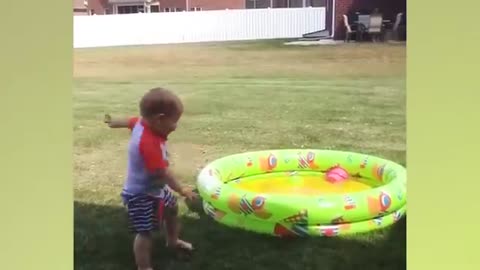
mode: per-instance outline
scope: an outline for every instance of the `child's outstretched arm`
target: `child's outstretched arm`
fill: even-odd
[[[132,122],[136,120],[138,118],[113,118],[108,114],[106,114],[104,118],[104,123],[105,123],[111,128],[132,128]]]

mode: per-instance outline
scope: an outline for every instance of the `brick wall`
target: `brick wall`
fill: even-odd
[[[345,36],[345,31],[343,19],[343,14],[347,15],[351,21],[355,18],[355,12],[360,11],[371,12],[374,8],[378,8],[383,15],[387,19],[394,20],[397,13],[406,11],[406,0],[336,0],[335,7],[335,39],[343,39]]]
[[[105,14],[105,10],[109,7],[108,0],[88,0],[89,8],[89,9],[94,11],[96,15],[97,14]],[[83,4],[83,0],[76,0],[76,2],[82,2],[82,6]]]
[[[190,9],[195,7],[204,10],[212,10],[233,9],[241,9],[245,8],[245,0],[188,0],[188,8]],[[187,5],[186,0],[160,0],[160,7],[163,12],[163,8],[179,8],[182,10],[187,10]]]
[[[190,2],[190,7],[199,7],[203,9],[201,10],[213,10],[232,9],[244,9],[245,7],[245,0],[220,0],[222,1],[216,0],[189,0]]]
[[[235,9],[245,9],[245,0],[189,0],[189,8],[198,7],[202,8],[202,10]],[[107,9],[112,13],[112,6],[108,2],[108,0],[88,0],[89,5],[89,9],[94,11],[96,15],[97,14],[105,14]],[[160,7],[162,12],[164,8],[178,8],[182,10],[186,10],[186,0],[160,0]],[[84,8],[83,0],[73,0],[73,4],[74,8]],[[270,0],[265,0],[269,2],[270,4]],[[287,1],[285,0],[279,0],[282,1]]]
[[[183,10],[186,10],[186,1],[184,0],[160,0],[160,10],[163,11],[164,11],[165,8],[171,8],[169,9],[176,8]],[[192,0],[188,1],[191,2],[191,1]]]

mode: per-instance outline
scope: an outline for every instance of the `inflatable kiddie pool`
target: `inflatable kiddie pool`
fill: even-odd
[[[226,225],[256,232],[270,234],[281,237],[292,236],[333,236],[365,232],[389,226],[399,220],[406,211],[406,171],[404,167],[394,162],[377,157],[357,153],[325,150],[276,150],[245,153],[224,157],[214,161],[200,171],[197,181],[197,188],[202,199],[204,211],[215,220]],[[348,173],[345,181],[331,182],[326,175],[332,168],[342,170]]]

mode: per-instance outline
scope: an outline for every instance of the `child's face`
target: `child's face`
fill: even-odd
[[[153,117],[151,121],[150,119],[152,129],[155,133],[166,138],[169,134],[176,130],[178,121],[180,120],[182,113],[183,112],[178,112],[170,116],[160,115]]]

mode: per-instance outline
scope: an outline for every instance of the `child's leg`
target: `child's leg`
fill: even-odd
[[[133,249],[136,263],[139,270],[152,270],[151,262],[152,240],[151,232],[158,230],[158,221],[155,214],[158,200],[146,195],[136,195],[125,198],[127,207],[130,225],[130,230],[135,233],[135,238],[133,242]]]
[[[167,247],[177,247],[189,250],[193,250],[192,244],[180,239],[179,238],[180,230],[180,226],[178,218],[178,207],[176,204],[175,206],[166,208],[165,222],[167,234]]]
[[[138,268],[138,270],[152,270],[151,261],[152,239],[150,234],[148,233],[137,233],[137,234],[134,240],[134,244],[133,247],[136,264]]]
[[[180,224],[178,218],[178,206],[177,201],[174,195],[168,192],[165,198],[165,224],[167,235],[167,246],[173,248],[181,248],[189,251],[193,250],[192,244],[185,241],[179,239],[180,229]]]

